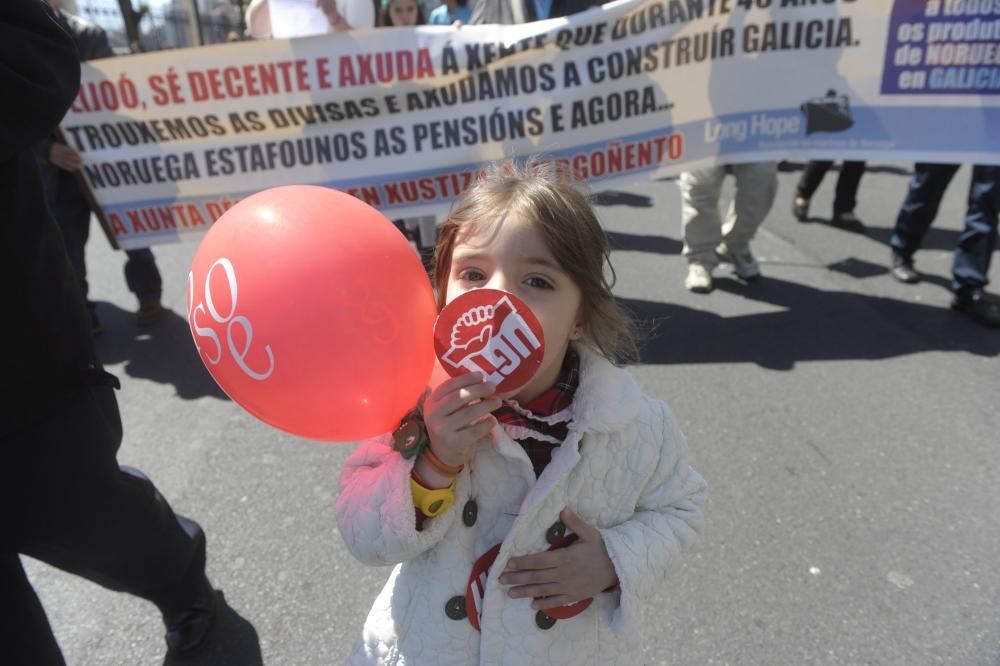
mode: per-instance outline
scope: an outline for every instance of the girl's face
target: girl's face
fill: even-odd
[[[579,288],[560,267],[548,249],[540,232],[531,223],[512,214],[493,232],[474,233],[457,239],[452,254],[445,301],[449,302],[461,294],[477,288],[491,288],[511,292],[523,300],[535,314],[543,328],[545,349],[541,366],[529,383],[512,394],[504,394],[499,397],[516,399],[523,404],[538,396],[555,383],[570,341],[578,339],[584,334],[581,318],[582,295]]]
[[[416,0],[392,0],[389,6],[389,15],[393,26],[401,27],[406,26],[415,26],[417,23],[418,10]]]

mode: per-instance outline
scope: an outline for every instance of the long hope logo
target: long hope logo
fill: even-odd
[[[235,270],[231,261],[224,257],[215,261],[207,271],[204,284],[204,300],[195,303],[195,277],[193,271],[189,272],[188,317],[196,347],[204,359],[213,366],[218,365],[222,359],[224,349],[214,326],[214,324],[225,325],[227,347],[235,362],[246,375],[256,380],[266,380],[274,372],[275,360],[270,345],[265,345],[264,350],[268,359],[268,366],[263,372],[257,372],[248,365],[246,359],[253,341],[253,325],[246,316],[236,314],[237,308],[238,288]],[[217,267],[222,269],[229,290],[230,302],[229,311],[225,316],[219,312],[212,294],[211,281],[213,273]],[[233,335],[233,326],[238,326],[242,329],[245,340],[242,350],[238,350]],[[207,339],[214,343],[214,358],[202,349],[199,339]],[[207,326],[200,325],[198,315],[211,318]]]

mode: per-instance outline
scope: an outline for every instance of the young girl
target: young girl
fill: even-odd
[[[665,574],[699,534],[705,483],[688,465],[686,443],[666,405],[643,394],[631,375],[611,363],[628,340],[628,324],[616,306],[603,270],[610,246],[586,198],[549,164],[498,166],[463,195],[441,228],[435,275],[441,307],[466,291],[486,287],[511,292],[527,303],[542,325],[546,350],[536,376],[513,395],[496,395],[480,374],[467,374],[445,381],[424,398],[421,423],[429,443],[414,461],[395,440],[412,425],[362,444],[344,465],[336,509],[339,527],[349,551],[368,565],[397,565],[370,612],[348,664],[638,664],[627,655],[641,645],[640,602],[663,590]],[[591,598],[589,607],[569,606]]]

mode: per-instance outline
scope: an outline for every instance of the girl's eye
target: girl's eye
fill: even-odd
[[[478,282],[484,280],[485,276],[481,271],[474,269],[464,269],[458,273],[457,277],[461,280],[471,282]]]
[[[525,284],[534,288],[551,290],[553,287],[552,283],[544,278],[536,276],[532,276],[525,280]]]

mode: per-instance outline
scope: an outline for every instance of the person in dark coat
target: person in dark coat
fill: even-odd
[[[51,211],[62,233],[74,272],[86,298],[88,294],[87,274],[85,262],[85,246],[89,236],[92,209],[77,180],[77,173],[81,167],[81,157],[74,148],[50,135],[42,139],[37,148],[47,197]],[[127,286],[139,300],[138,324],[152,324],[162,313],[161,297],[162,280],[152,252],[149,248],[125,250],[127,258],[124,269]],[[105,31],[96,25],[60,9],[58,0],[49,0],[63,29],[72,37],[82,62],[115,56]],[[102,331],[93,303],[88,302],[94,334]]]
[[[79,89],[79,62],[73,42],[41,0],[6,0],[0,4],[0,86],[10,102],[0,106],[0,274],[6,298],[0,360],[0,392],[4,396],[0,433],[0,619],[0,661],[6,664],[61,665],[65,663],[43,609],[24,572],[19,556],[27,555],[110,588],[139,596],[156,604],[165,619],[168,655],[181,656],[193,653],[205,643],[215,616],[215,593],[205,574],[206,545],[204,532],[196,522],[176,515],[150,480],[138,471],[120,467],[116,458],[123,433],[115,395],[118,379],[103,370],[94,348],[85,300],[68,258],[62,236],[46,205],[33,149],[60,120]]]

